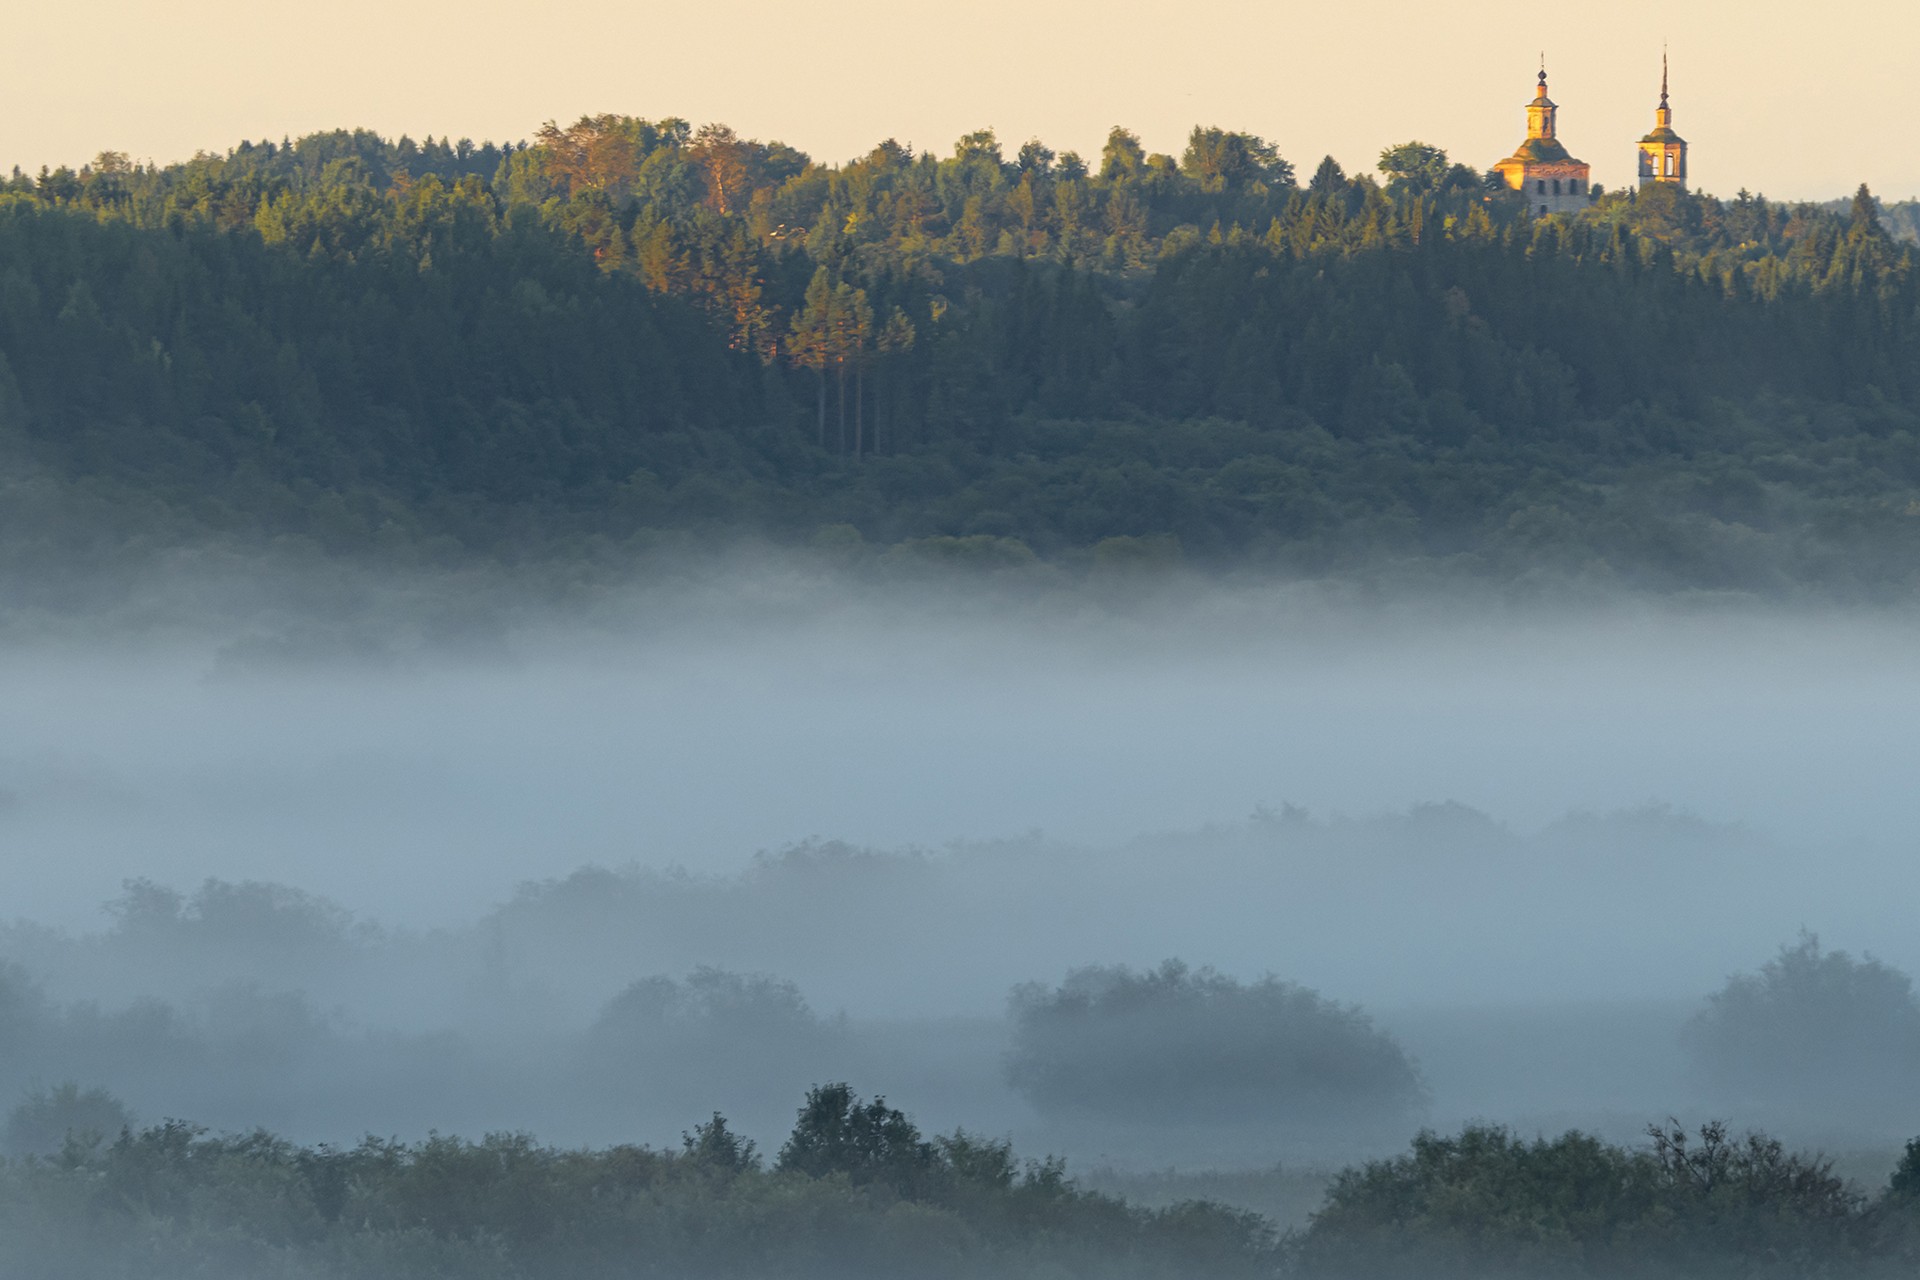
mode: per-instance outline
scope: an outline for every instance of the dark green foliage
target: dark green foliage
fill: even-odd
[[[1920,1200],[1920,1138],[1908,1140],[1901,1160],[1890,1180],[1889,1189],[1892,1195],[1903,1200]]]
[[[178,1120],[0,1168],[0,1274],[69,1277],[113,1275],[418,1278],[807,1277],[1277,1277],[1667,1277],[1888,1277],[1911,1274],[1920,1224],[1899,1185],[1873,1203],[1848,1188],[1822,1160],[1791,1153],[1763,1134],[1734,1139],[1721,1125],[1653,1127],[1650,1146],[1632,1151],[1576,1133],[1527,1141],[1499,1128],[1470,1127],[1452,1138],[1422,1133],[1407,1154],[1338,1173],[1308,1228],[1282,1243],[1260,1215],[1192,1199],[1150,1211],[1074,1187],[1057,1161],[1019,1163],[1006,1145],[957,1133],[925,1143],[906,1117],[835,1084],[812,1092],[794,1134],[804,1148],[825,1130],[848,1140],[817,1174],[789,1164],[767,1171],[717,1114],[672,1152],[632,1146],[562,1151],[514,1134],[405,1143],[369,1138],[353,1148],[300,1148],[264,1132],[215,1136]],[[887,1149],[913,1151],[911,1182],[852,1176]]]
[[[112,1145],[0,1168],[0,1274],[66,1277],[230,1275],[414,1280],[427,1277],[599,1280],[603,1277],[1181,1277],[1196,1265],[1221,1278],[1275,1275],[1280,1257],[1272,1231],[1258,1216],[1200,1203],[1149,1212],[1073,1188],[1055,1162],[1018,1167],[1005,1147],[957,1135],[932,1144],[912,1140],[921,1174],[910,1187],[850,1178],[843,1167],[812,1174],[788,1166],[766,1172],[719,1115],[687,1136],[682,1153],[633,1147],[570,1151],[541,1146],[522,1135],[493,1135],[476,1142],[438,1136],[413,1145],[370,1138],[352,1149],[296,1147],[264,1133],[215,1137],[179,1121],[121,1135]],[[911,1123],[881,1107],[883,1124],[912,1132]]]
[[[1652,1150],[1631,1151],[1576,1133],[1528,1142],[1501,1128],[1469,1127],[1453,1138],[1422,1133],[1408,1154],[1341,1173],[1298,1245],[1298,1266],[1305,1276],[1384,1280],[1406,1277],[1546,1277],[1550,1276],[1775,1277],[1876,1274],[1871,1220],[1861,1199],[1819,1159],[1792,1154],[1764,1135],[1731,1138],[1723,1126],[1709,1123],[1692,1135],[1676,1124],[1652,1129]]]
[[[0,196],[0,449],[61,485],[67,508],[0,514],[14,557],[224,531],[298,539],[339,553],[524,556],[665,529],[809,540],[820,527],[850,525],[872,544],[997,537],[1054,558],[1118,537],[1176,539],[1189,563],[1325,573],[1406,557],[1450,558],[1470,572],[1599,574],[1651,586],[1892,593],[1911,581],[1920,534],[1920,280],[1869,195],[1837,210],[1658,190],[1607,197],[1576,218],[1535,219],[1425,143],[1388,148],[1386,188],[1323,161],[1305,190],[1270,144],[1247,133],[1197,127],[1178,161],[1116,127],[1096,169],[1030,141],[1010,160],[990,131],[967,136],[945,159],[888,142],[838,168],[713,127],[602,115],[508,148],[335,133],[152,169],[116,157],[7,184]]]
[[[1876,1253],[1909,1276],[1920,1271],[1920,1137],[1907,1142],[1902,1158],[1891,1177],[1884,1199],[1876,1207],[1873,1242]]]
[[[692,1133],[682,1134],[685,1157],[722,1177],[731,1177],[760,1168],[760,1159],[754,1142],[731,1131],[722,1113],[715,1112],[709,1121],[696,1126]]]
[[[1076,969],[1059,988],[1025,985],[1013,995],[1014,1045],[1009,1062],[1010,1080],[1037,1106],[1050,1113],[1091,1115],[1138,1123],[1200,1122],[1273,1125],[1329,1133],[1401,1126],[1424,1105],[1425,1091],[1417,1071],[1402,1049],[1355,1007],[1338,1005],[1307,989],[1269,977],[1250,985],[1170,960],[1157,969],[1138,974],[1124,967]]]
[[[846,1083],[835,1083],[811,1088],[793,1131],[779,1154],[775,1169],[818,1177],[843,1174],[856,1186],[878,1185],[908,1197],[924,1187],[934,1166],[936,1152],[904,1114],[877,1097],[863,1104]]]

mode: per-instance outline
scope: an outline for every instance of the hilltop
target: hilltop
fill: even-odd
[[[1842,209],[1662,190],[1603,194],[1584,212],[1540,218],[1434,147],[1390,147],[1377,174],[1297,168],[1257,136],[1197,127],[1181,157],[1150,154],[1123,128],[1092,158],[972,133],[942,157],[889,143],[838,166],[713,126],[600,115],[508,147],[335,132],[152,167],[117,156],[0,185],[0,567],[120,564],[154,546],[223,538],[402,561],[527,560],[688,539],[883,548],[992,565],[1183,562],[1206,569],[1333,577],[1411,561],[1498,581],[1544,572],[1642,587],[1883,596],[1905,592],[1920,544],[1920,295],[1913,247],[1890,235],[1865,187]]]

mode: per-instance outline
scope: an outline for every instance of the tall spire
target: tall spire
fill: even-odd
[[[1659,104],[1656,110],[1656,129],[1671,129],[1672,113],[1669,102],[1668,87],[1668,55],[1666,47],[1663,41],[1661,91]]]
[[[1687,179],[1687,144],[1672,128],[1672,113],[1669,96],[1669,59],[1667,47],[1663,41],[1661,88],[1653,131],[1641,139],[1639,146],[1639,180],[1642,187],[1658,183],[1675,183],[1684,189]]]

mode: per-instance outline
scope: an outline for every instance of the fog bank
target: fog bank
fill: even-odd
[[[814,836],[888,848],[1044,832],[1059,841],[1109,843],[1294,806],[1360,818],[1425,802],[1456,801],[1526,832],[1570,814],[1662,805],[1815,850],[1868,842],[1896,861],[1911,843],[1902,801],[1920,713],[1920,654],[1906,615],[1792,615],[1747,604],[1502,610],[1330,601],[1325,594],[1186,586],[1039,606],[971,586],[837,595],[832,578],[746,577],[737,593],[661,594],[575,612],[441,608],[422,643],[401,649],[373,618],[263,610],[228,629],[124,636],[98,629],[0,651],[0,832],[14,911],[79,924],[130,875],[190,884],[203,876],[287,881],[389,919],[431,923],[473,916],[524,880],[562,874],[588,862],[734,870],[756,852]]]
[[[962,1124],[1123,1168],[1345,1158],[1341,1141],[1272,1128],[1047,1113],[1008,1083],[1008,992],[1089,966],[1153,967],[1172,957],[1251,984],[1267,974],[1363,1009],[1419,1066],[1428,1101],[1405,1125],[1489,1118],[1626,1135],[1674,1110],[1740,1115],[1872,1146],[1920,1127],[1920,1115],[1856,1115],[1815,1096],[1766,1106],[1712,1095],[1681,1051],[1680,1029],[1729,973],[1754,969],[1801,930],[1920,972],[1907,904],[1920,890],[1906,791],[1920,727],[1920,656],[1908,615],[1814,613],[1741,601],[1516,602],[1154,578],[1040,592],[984,578],[854,587],[830,575],[766,567],[565,606],[508,592],[352,594],[329,611],[318,589],[223,586],[206,608],[11,631],[0,653],[0,858],[7,894],[0,948],[26,1031],[0,1069],[0,1091],[67,1077],[110,1088],[139,1113],[272,1127],[304,1139],[525,1127],[559,1141],[669,1140],[716,1108],[775,1141],[806,1084],[837,1077],[900,1101],[934,1130]]]

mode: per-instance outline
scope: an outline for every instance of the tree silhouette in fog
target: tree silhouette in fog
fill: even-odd
[[[791,1134],[779,1153],[776,1169],[815,1177],[842,1174],[858,1186],[881,1184],[901,1194],[912,1194],[930,1175],[935,1163],[935,1149],[901,1110],[888,1107],[881,1096],[863,1103],[846,1083],[832,1083],[810,1089]]]
[[[8,1154],[50,1156],[66,1151],[87,1151],[131,1128],[134,1119],[128,1108],[104,1088],[84,1088],[69,1080],[52,1088],[35,1088],[9,1112],[0,1140]]]
[[[1075,969],[1057,989],[1029,983],[1013,993],[1014,1043],[1008,1066],[1011,1082],[1044,1113],[1156,1122],[1280,1123],[1311,1128],[1403,1122],[1422,1108],[1426,1092],[1417,1068],[1402,1048],[1356,1007],[1330,1001],[1308,988],[1269,976],[1249,984],[1171,959],[1152,971],[1136,972],[1123,966]]]
[[[1703,1082],[1724,1097],[1803,1109],[1878,1109],[1910,1103],[1920,1086],[1920,1009],[1910,976],[1869,956],[1857,960],[1844,951],[1824,951],[1816,935],[1804,932],[1755,973],[1733,975],[1686,1027],[1683,1041]]]

